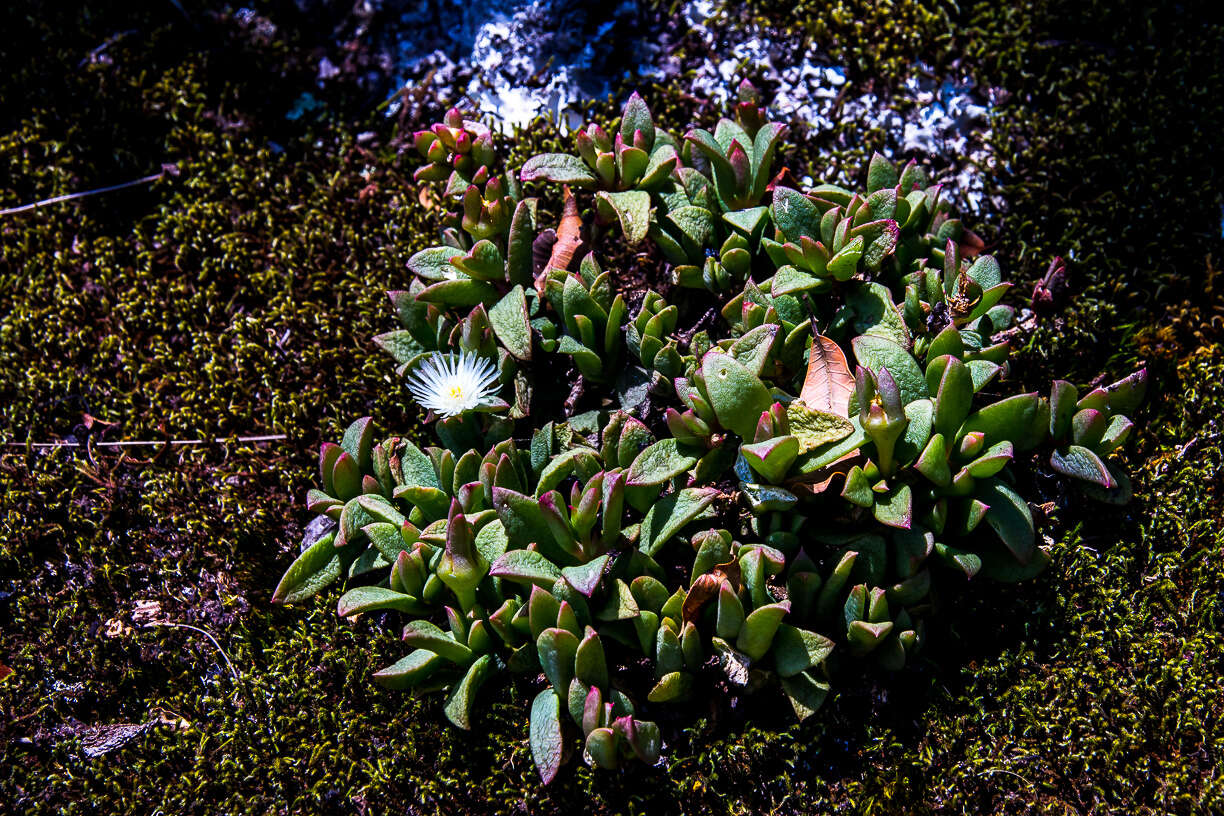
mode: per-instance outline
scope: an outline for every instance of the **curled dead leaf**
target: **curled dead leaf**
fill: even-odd
[[[703,607],[717,596],[723,583],[727,583],[738,593],[742,578],[741,568],[738,560],[734,558],[725,563],[717,565],[713,570],[698,577],[688,591],[682,610],[682,623],[695,622]]]
[[[806,493],[814,495],[827,491],[838,476],[845,477],[854,466],[863,464],[866,460],[860,451],[856,450],[850,452],[821,469],[805,475],[788,483],[787,487],[793,491]]]
[[[985,247],[984,240],[970,230],[965,229],[962,235],[959,243],[959,247],[962,257],[971,258],[975,257],[982,252]]]
[[[419,204],[427,211],[437,208],[438,202],[435,194],[430,186],[422,186],[418,192],[417,199]]]
[[[549,228],[539,233],[533,241],[532,247],[533,267],[533,273],[538,279],[548,267],[551,256],[552,249],[557,240],[556,230]]]
[[[682,608],[682,622],[691,622],[696,620],[702,608],[716,596],[723,581],[712,573],[707,573],[698,577],[689,589]]]
[[[576,200],[569,187],[565,186],[563,190],[563,212],[556,234],[556,240],[551,249],[551,254],[547,267],[564,270],[568,270],[583,244],[582,233],[582,223]]]
[[[772,192],[776,187],[781,186],[797,190],[803,188],[802,184],[794,175],[789,168],[783,168],[780,172],[773,177],[766,187],[767,191]]]

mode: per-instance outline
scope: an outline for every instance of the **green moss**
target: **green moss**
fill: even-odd
[[[6,750],[0,794],[19,813],[539,812],[1188,813],[1224,810],[1219,652],[1224,451],[1212,422],[1224,414],[1224,351],[1201,280],[1208,253],[1219,253],[1220,88],[1224,41],[1202,4],[976,3],[957,9],[915,3],[755,4],[745,13],[803,28],[858,81],[892,87],[918,58],[1008,90],[991,125],[1007,212],[986,212],[981,229],[1024,280],[1038,277],[1052,255],[1073,253],[1071,307],[1037,329],[1014,376],[1037,387],[1050,360],[1079,383],[1147,361],[1158,375],[1130,460],[1139,499],[1119,515],[1069,501],[1053,528],[1055,567],[1034,586],[1003,592],[978,588],[934,622],[930,660],[898,677],[855,677],[813,725],[790,728],[767,700],[751,711],[708,710],[695,728],[665,722],[665,765],[603,775],[573,764],[550,789],[537,790],[521,714],[536,685],[529,677],[496,691],[471,736],[440,726],[439,701],[380,691],[367,677],[401,648],[371,622],[344,623],[331,614],[336,595],[304,609],[271,608],[268,593],[307,520],[298,500],[311,481],[313,447],[367,412],[386,430],[412,427],[402,391],[367,339],[388,326],[382,290],[403,282],[403,261],[432,237],[433,217],[419,206],[390,123],[371,113],[359,91],[317,91],[307,56],[320,34],[275,3],[254,4],[277,18],[282,37],[270,44],[186,1],[132,15],[127,3],[91,2],[88,10],[11,3],[0,22],[13,43],[53,43],[36,57],[14,48],[3,54],[0,207],[139,177],[170,161],[182,172],[153,186],[0,218],[0,440],[192,437],[287,433],[286,443],[113,451],[4,452],[0,457],[0,592],[0,662],[16,672],[0,684]],[[827,165],[793,169],[853,168],[884,138],[845,122],[786,157],[829,156]],[[119,751],[85,760],[75,726],[161,720],[189,725],[157,725]],[[700,113],[699,102],[656,88],[650,103],[676,129]],[[192,628],[132,625],[137,602],[157,601],[166,620],[211,632],[226,654]],[[321,93],[328,108],[311,122],[283,117],[304,90]],[[544,146],[551,136],[534,129],[523,150]],[[93,60],[81,58],[124,31]]]

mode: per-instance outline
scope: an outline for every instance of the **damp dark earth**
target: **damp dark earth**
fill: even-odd
[[[14,3],[0,11],[0,811],[27,814],[505,813],[1204,814],[1224,812],[1224,428],[1224,142],[1224,26],[1211,2],[788,2],[512,0]]]

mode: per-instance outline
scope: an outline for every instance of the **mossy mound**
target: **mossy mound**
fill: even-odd
[[[992,148],[1008,161],[988,171],[1008,204],[975,224],[1019,280],[1035,280],[1055,253],[1071,257],[1070,290],[1057,317],[1039,322],[1012,377],[1035,387],[1053,371],[1082,385],[1148,363],[1156,382],[1128,455],[1138,499],[1121,513],[1103,514],[1074,495],[1059,498],[1051,571],[1029,588],[977,590],[936,622],[927,662],[898,676],[854,677],[812,725],[792,728],[764,703],[755,711],[708,710],[695,728],[666,730],[665,765],[606,775],[573,764],[551,788],[539,790],[524,738],[529,682],[497,689],[471,736],[442,725],[438,701],[379,691],[367,678],[399,651],[374,625],[341,623],[329,603],[288,610],[269,605],[270,589],[300,538],[315,449],[355,417],[372,413],[381,429],[412,427],[402,388],[367,343],[385,328],[383,290],[401,281],[404,260],[431,239],[433,216],[417,199],[397,122],[382,118],[363,85],[315,86],[314,63],[332,24],[287,2],[253,4],[279,27],[276,38],[185,1],[133,13],[127,4],[97,1],[75,10],[18,2],[1,11],[0,207],[137,178],[172,163],[179,172],[154,184],[0,218],[0,441],[204,438],[286,433],[284,442],[128,449],[3,449],[0,483],[0,663],[14,670],[0,685],[5,753],[0,792],[16,813],[115,813],[856,812],[1210,813],[1224,809],[1221,649],[1224,369],[1220,288],[1206,273],[1220,255],[1224,34],[1205,3],[1124,4],[1055,2],[947,7],[897,1],[892,8],[844,2],[749,5],[747,16],[804,30],[858,82],[885,92],[919,59],[1009,91],[992,118]],[[803,154],[853,168],[887,137],[850,122],[804,137]],[[676,127],[701,114],[700,101],[656,87],[651,108]],[[143,725],[124,746],[92,758],[86,754],[119,724]],[[545,148],[548,130],[533,128],[523,149]],[[321,105],[301,113],[304,92]]]

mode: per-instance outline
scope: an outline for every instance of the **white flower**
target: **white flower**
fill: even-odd
[[[464,352],[459,355],[435,353],[418,366],[407,380],[408,388],[418,403],[444,417],[451,417],[476,408],[486,397],[491,395],[499,375],[489,361],[468,352]]]

